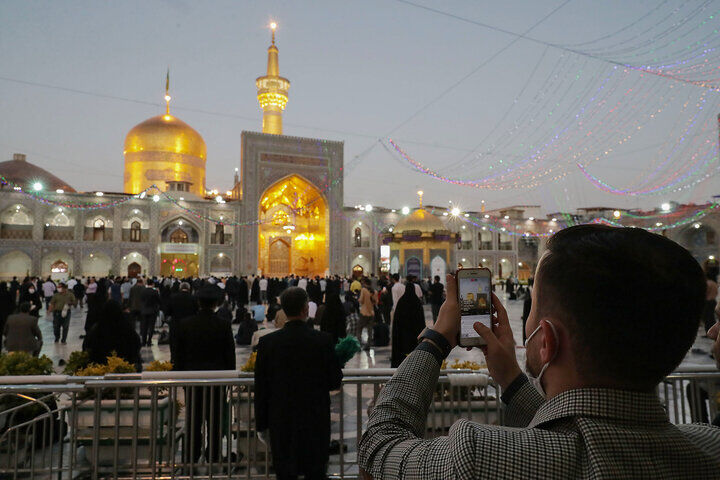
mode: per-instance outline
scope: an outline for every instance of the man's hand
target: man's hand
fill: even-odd
[[[507,312],[497,296],[493,292],[492,297],[492,304],[496,316],[492,318],[493,330],[478,322],[473,325],[476,332],[483,337],[487,345],[481,348],[485,356],[490,374],[497,383],[505,390],[522,372],[518,364],[515,352],[515,343],[512,331],[510,327]]]
[[[432,328],[446,338],[452,348],[457,345],[460,326],[460,312],[458,302],[456,277],[449,273],[446,277],[446,284],[447,294],[444,302],[439,311],[437,320],[435,324]]]
[[[712,352],[716,362],[718,369],[720,369],[720,322],[716,322],[710,329],[707,333],[708,337],[715,340],[714,344],[712,348]]]

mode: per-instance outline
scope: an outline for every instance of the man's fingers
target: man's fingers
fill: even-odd
[[[473,325],[474,330],[484,339],[488,347],[496,344],[499,342],[497,338],[491,329],[490,329],[480,322],[475,322]]]
[[[707,336],[712,339],[717,339],[719,330],[720,330],[720,322],[713,324],[713,326],[707,331]]]
[[[497,315],[497,319],[498,323],[502,326],[509,326],[509,322],[507,312],[505,308],[502,304],[499,298],[492,292],[492,304],[495,311]]]

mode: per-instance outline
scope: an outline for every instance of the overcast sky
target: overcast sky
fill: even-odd
[[[3,160],[19,151],[81,190],[122,190],[124,134],[137,123],[161,112],[166,67],[171,69],[172,112],[197,130],[207,142],[207,187],[227,190],[234,167],[239,166],[241,130],[261,130],[261,111],[257,103],[254,80],[265,72],[270,20],[276,20],[281,74],[291,80],[290,99],[284,115],[285,134],[345,141],[345,204],[370,204],[394,207],[416,204],[415,191],[424,189],[426,203],[446,206],[450,200],[467,209],[479,209],[483,199],[490,208],[515,204],[541,204],[548,212],[585,206],[652,207],[668,200],[703,202],[719,191],[716,177],[673,193],[663,186],[685,187],[700,176],[716,172],[718,93],[696,85],[613,65],[676,64],[682,77],[693,81],[716,62],[718,14],[720,2],[555,0],[551,1],[446,1],[412,0],[416,5],[391,0],[343,1],[6,1],[0,2],[0,153]],[[614,188],[637,190],[648,195],[613,195],[600,190],[580,172],[577,163]],[[418,171],[397,153],[387,152],[390,137],[413,159],[445,179],[439,180]],[[455,185],[453,181],[480,181],[484,187],[491,176],[490,189]]]

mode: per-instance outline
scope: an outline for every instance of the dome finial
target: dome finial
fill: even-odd
[[[419,207],[422,208],[423,206],[423,196],[424,192],[422,190],[418,190],[417,193],[419,200]]]
[[[169,103],[171,99],[171,97],[169,94],[169,67],[168,67],[166,75],[165,95],[164,98],[166,102],[166,115],[169,115]]]
[[[277,26],[276,22],[272,22],[271,21],[270,26],[272,33],[272,45],[275,45],[275,33]]]

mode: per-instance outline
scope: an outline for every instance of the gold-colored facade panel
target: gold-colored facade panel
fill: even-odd
[[[266,190],[261,198],[258,211],[260,221],[259,232],[259,252],[258,265],[264,276],[279,277],[291,273],[308,276],[325,275],[328,268],[329,212],[327,202],[319,190],[313,185],[297,175],[292,175],[278,182]]]

